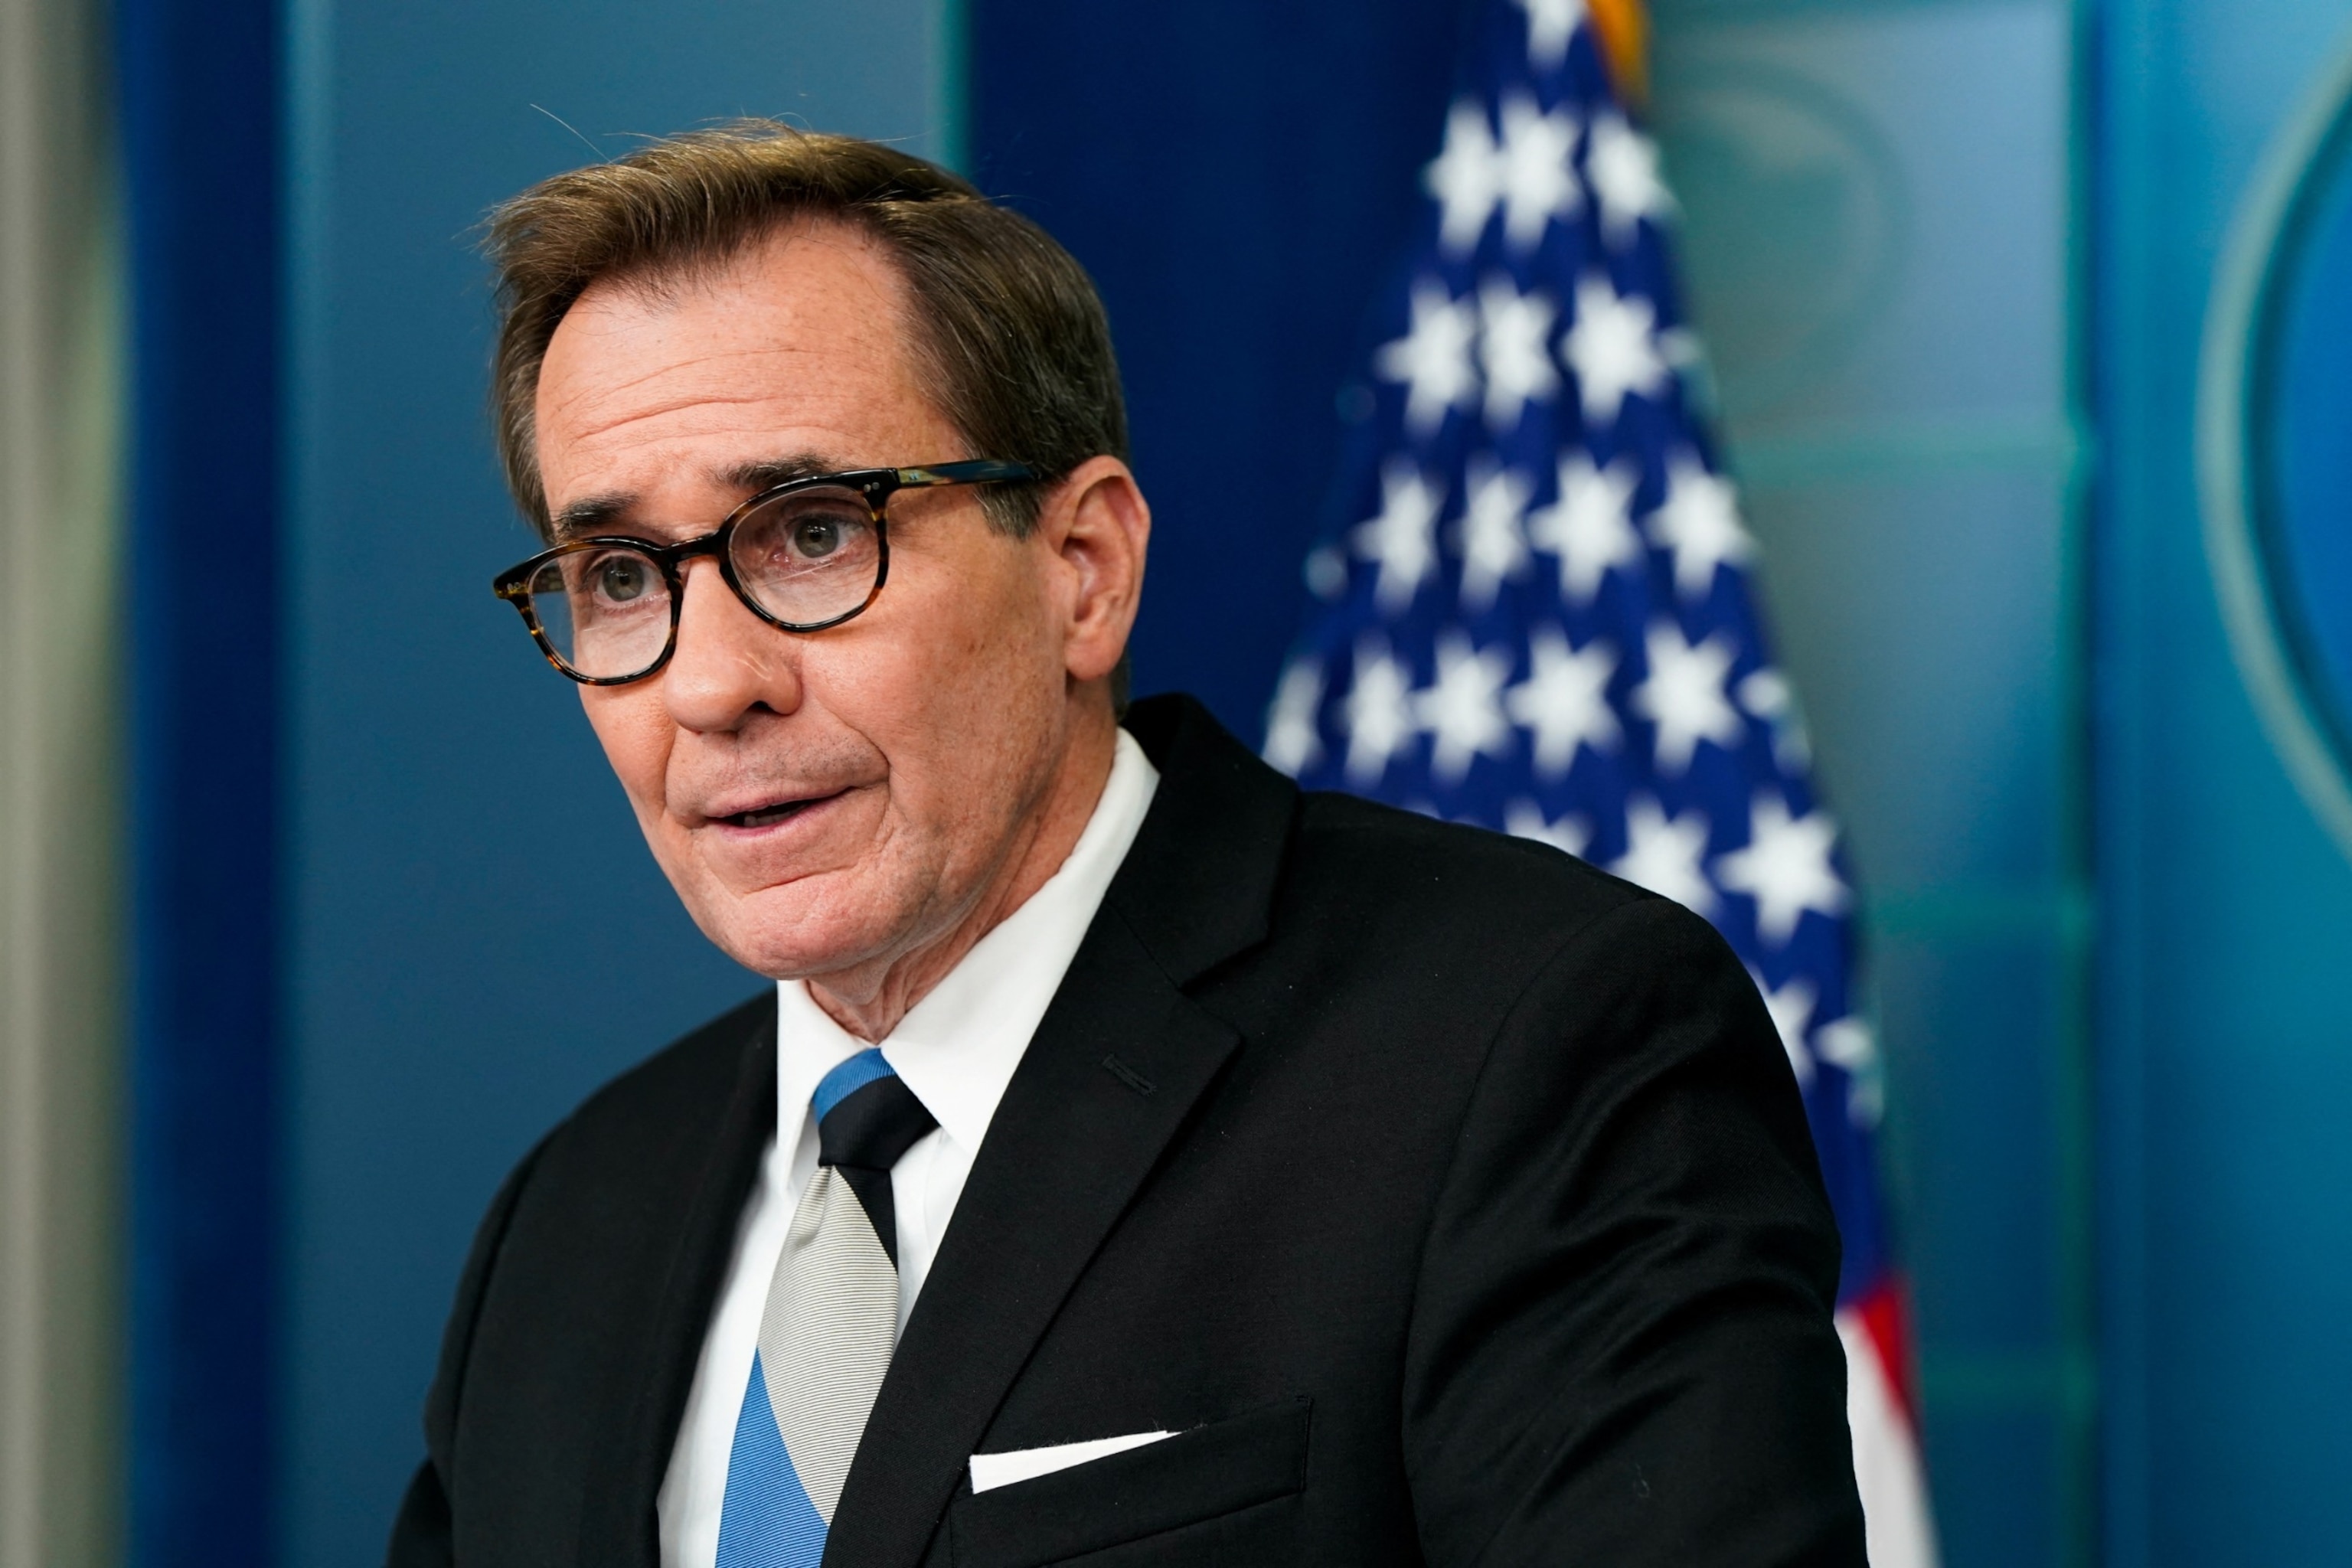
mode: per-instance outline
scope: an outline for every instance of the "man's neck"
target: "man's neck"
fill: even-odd
[[[1027,816],[1002,863],[960,920],[940,935],[889,961],[877,981],[866,983],[862,972],[807,981],[810,994],[823,1011],[850,1034],[873,1043],[886,1039],[912,1008],[957,966],[988,932],[1022,907],[1060,868],[1084,832],[1103,794],[1116,752],[1118,726],[1105,712],[1107,722],[1084,724],[1073,738],[1037,807]]]

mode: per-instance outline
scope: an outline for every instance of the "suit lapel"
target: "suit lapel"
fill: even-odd
[[[1122,921],[1098,921],[1001,1103],[866,1429],[833,1522],[824,1559],[830,1568],[901,1568],[919,1560],[979,1437],[1066,1294],[1239,1039],[1172,987]]]
[[[1150,814],[1001,1102],[867,1425],[831,1527],[824,1559],[829,1568],[912,1568],[959,1486],[966,1460],[1070,1290],[1241,1040],[1185,994],[1184,984],[1263,938],[1296,792],[1239,746],[1198,705],[1179,698],[1139,705],[1128,722],[1163,774]]]
[[[744,1046],[740,1071],[698,1184],[677,1208],[656,1204],[654,1212],[680,1214],[663,1285],[640,1340],[637,1364],[617,1371],[611,1385],[618,1394],[583,1504],[582,1563],[615,1568],[657,1568],[660,1556],[656,1504],[719,1291],[732,1257],[738,1224],[774,1128],[776,1090],[776,1019],[772,992]]]

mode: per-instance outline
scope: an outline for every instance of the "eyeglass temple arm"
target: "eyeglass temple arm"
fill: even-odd
[[[1034,470],[1023,463],[986,459],[967,461],[893,470],[900,486],[908,488],[947,485],[1015,481],[1036,478]]]

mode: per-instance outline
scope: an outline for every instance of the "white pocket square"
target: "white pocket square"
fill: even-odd
[[[1153,1431],[1067,1444],[990,1454],[973,1454],[970,1458],[971,1488],[975,1494],[1059,1471],[1167,1438],[1174,1434],[1165,1431]]]

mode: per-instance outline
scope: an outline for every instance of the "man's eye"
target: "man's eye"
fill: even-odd
[[[800,520],[794,526],[792,535],[792,554],[805,560],[819,560],[833,554],[842,544],[845,530],[841,520],[819,517]]]
[[[614,556],[599,563],[593,573],[597,593],[601,598],[612,603],[625,604],[642,597],[650,589],[652,574],[650,564],[642,559],[629,556]]]

